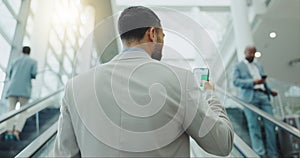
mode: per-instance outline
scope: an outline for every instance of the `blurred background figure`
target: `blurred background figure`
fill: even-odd
[[[235,86],[240,88],[240,99],[248,103],[253,105],[262,110],[272,115],[273,115],[272,109],[272,105],[270,103],[270,95],[277,96],[277,92],[271,90],[266,81],[266,76],[264,72],[263,67],[260,63],[254,60],[256,51],[256,48],[253,46],[248,46],[245,50],[245,59],[237,64],[235,68],[233,73],[234,77],[233,83]],[[260,125],[258,121],[258,115],[245,107],[244,111],[248,123],[249,133],[251,141],[252,147],[256,153],[263,157],[267,155],[270,157],[277,157],[277,153],[276,140],[275,135],[274,126],[269,120],[263,119],[264,124],[267,137],[267,153],[265,150]]]
[[[15,109],[16,108],[16,104],[19,102],[21,106],[28,103],[29,99],[30,99],[32,86],[31,79],[35,79],[37,72],[37,61],[29,57],[31,49],[27,46],[24,46],[22,51],[22,55],[14,62],[9,70],[8,74],[9,84],[6,97],[7,96],[9,104],[9,109],[7,110],[11,111]],[[8,140],[20,140],[19,134],[22,129],[24,125],[26,120],[22,118],[20,118],[12,122],[8,123],[8,130],[6,136],[5,134],[5,139]]]

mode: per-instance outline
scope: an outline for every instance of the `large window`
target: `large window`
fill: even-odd
[[[3,93],[4,85],[6,82],[6,74],[8,66],[11,51],[13,47],[12,44],[16,30],[17,24],[18,24],[17,17],[19,13],[21,7],[22,1],[20,0],[1,0],[0,3],[0,97],[1,97]]]
[[[74,63],[76,59],[76,53],[87,36],[91,30],[87,30],[87,26],[81,22],[82,17],[94,18],[95,17],[86,15],[85,9],[81,6],[80,1],[70,0],[54,0],[53,11],[51,15],[51,26],[49,32],[48,45],[45,66],[48,72],[48,77],[44,77],[44,85],[47,85],[48,90],[53,90],[59,86],[66,83],[68,79],[72,77],[74,73]],[[48,81],[49,76],[55,77],[57,82],[53,83],[49,82]],[[47,91],[44,87],[41,93],[46,93]],[[57,80],[58,76],[59,80]]]
[[[38,77],[35,81],[39,87],[37,91],[35,87],[33,90],[33,97],[37,98],[56,90],[64,84],[74,73],[74,62],[76,59],[76,53],[83,43],[93,27],[94,14],[92,15],[81,5],[80,0],[54,0],[50,2],[51,13],[44,17],[50,20],[50,24],[45,30],[45,38],[41,40],[47,40],[48,45],[46,45],[45,52],[45,56],[41,56],[39,60],[44,60],[39,68],[40,71]],[[15,44],[13,44],[15,36],[16,30],[20,28],[22,25],[26,24],[22,30],[18,30],[18,32],[25,31],[21,38],[23,43],[21,44],[31,46],[35,44],[36,41],[31,41],[36,39],[34,27],[39,27],[37,20],[40,14],[45,14],[39,7],[40,4],[47,4],[41,2],[38,0],[0,0],[0,96],[1,94],[5,83],[5,79],[8,66],[13,59],[11,59],[11,53],[18,49]],[[21,8],[29,12],[26,16],[27,21],[23,23],[18,21]],[[25,1],[30,2],[30,7],[24,7],[23,4],[29,4],[27,3],[22,3]],[[32,86],[36,86],[34,82]],[[14,59],[15,55],[12,56]]]
[[[9,0],[7,1],[13,10],[15,15],[18,15],[20,8],[21,4],[21,0]]]
[[[0,35],[0,47],[1,53],[0,66],[1,64],[0,68],[1,67],[5,69],[8,63],[9,57],[10,52],[11,48],[10,44],[5,40],[1,34]]]
[[[0,23],[0,27],[4,35],[7,36],[9,41],[10,41],[14,38],[13,37],[15,30],[17,22],[15,18],[7,7],[3,2],[1,5],[0,3],[0,16],[1,18]]]

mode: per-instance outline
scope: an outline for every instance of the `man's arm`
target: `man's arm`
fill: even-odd
[[[193,120],[189,125],[186,124],[183,126],[187,126],[186,132],[206,151],[210,153],[215,155],[224,156],[228,155],[231,151],[233,146],[233,140],[234,134],[232,126],[230,121],[227,116],[225,109],[217,98],[212,91],[207,91],[203,94],[193,79],[189,79],[188,84],[189,86],[186,97],[186,106],[192,107],[194,106],[198,109],[194,117],[195,118],[188,118]],[[185,123],[190,122],[185,120]],[[188,115],[185,116],[189,117]]]
[[[254,86],[255,82],[252,78],[246,79],[241,78],[240,73],[240,69],[239,69],[237,64],[234,68],[233,75],[233,84],[237,87],[247,88],[252,89]]]
[[[57,136],[55,141],[54,150],[54,157],[81,157],[80,152],[76,139],[70,115],[68,108],[66,98],[65,100],[66,94],[65,97],[63,99],[62,104],[60,110],[61,113],[59,118],[58,125],[58,129]],[[67,88],[66,86],[66,90],[67,92]]]
[[[37,63],[35,60],[33,66],[32,64],[31,73],[31,78],[34,79],[36,78],[37,72]]]
[[[279,94],[277,92],[271,89],[266,81],[263,82],[265,83],[263,83],[265,87],[267,92],[273,96],[277,96]],[[262,65],[259,63],[257,63],[257,65],[259,69],[261,74],[265,74],[264,70],[263,65]]]
[[[265,82],[265,87],[268,93],[272,93],[272,89],[268,86],[267,82]]]
[[[265,87],[267,92],[273,96],[277,96],[278,94],[278,92],[271,89],[268,84],[267,82],[264,82]]]

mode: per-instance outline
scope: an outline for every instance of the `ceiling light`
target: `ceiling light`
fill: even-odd
[[[261,57],[261,52],[256,52],[255,55],[256,59],[257,58]]]
[[[276,38],[277,35],[276,32],[272,32],[269,34],[270,38],[274,39],[272,38]]]

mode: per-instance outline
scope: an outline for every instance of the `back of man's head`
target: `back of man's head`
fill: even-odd
[[[24,54],[28,54],[29,55],[31,50],[30,47],[26,46],[24,46],[22,51]]]
[[[143,38],[145,33],[149,27],[161,27],[160,19],[158,17],[151,9],[141,6],[132,6],[134,7],[129,7],[124,10],[121,14],[118,21],[118,30],[122,40],[135,40],[139,41]]]

